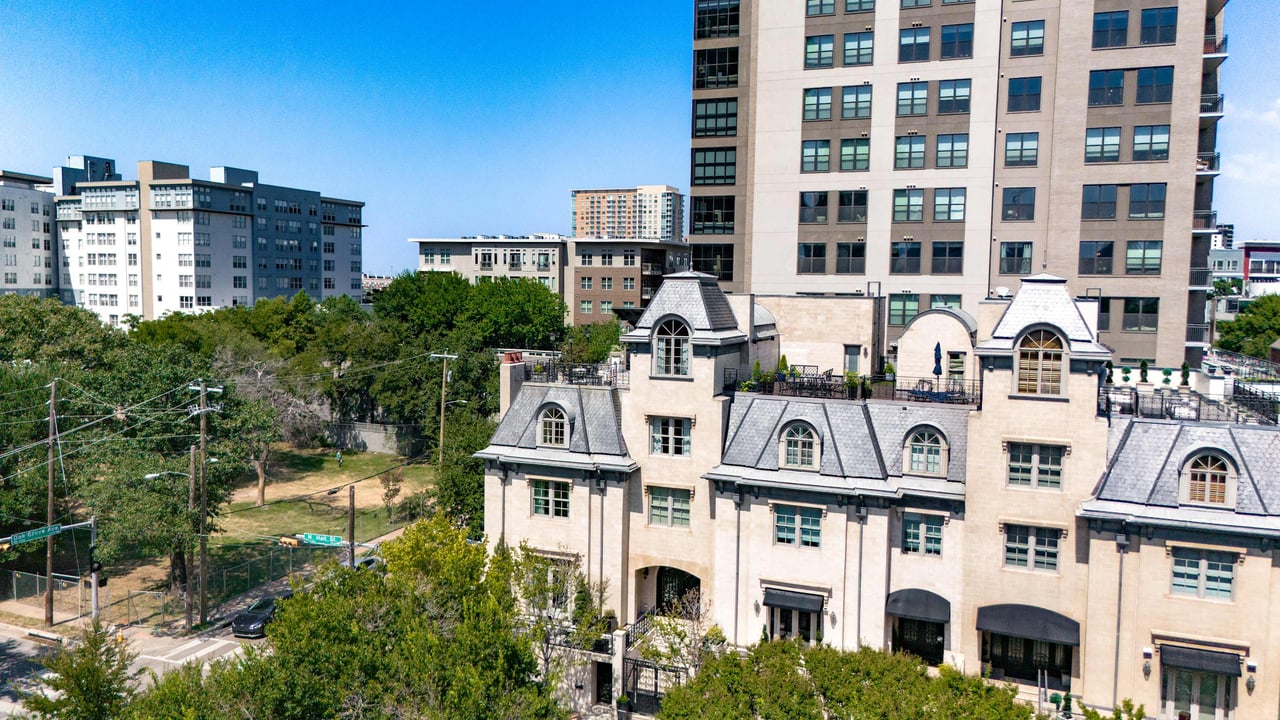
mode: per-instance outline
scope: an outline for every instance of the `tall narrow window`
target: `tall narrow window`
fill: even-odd
[[[567,422],[564,412],[558,408],[552,407],[544,410],[541,420],[541,444],[554,447],[564,447],[567,443]]]
[[[816,434],[810,426],[800,423],[796,423],[787,428],[784,438],[784,449],[783,458],[785,467],[804,469],[816,469],[818,465],[817,442]]]
[[[686,376],[690,374],[690,332],[688,326],[678,320],[670,319],[661,323],[655,333],[654,349],[655,361],[655,374],[662,375]]]
[[[942,475],[946,469],[943,459],[944,442],[940,434],[934,430],[926,429],[921,429],[912,433],[908,441],[908,468],[910,473],[933,475]]]
[[[1040,330],[1026,334],[1019,343],[1017,393],[1056,395],[1061,393],[1063,354],[1063,343],[1060,337],[1050,331]]]

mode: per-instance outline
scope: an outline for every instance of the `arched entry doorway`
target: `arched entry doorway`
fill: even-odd
[[[696,591],[700,592],[700,579],[696,576],[677,568],[662,566],[657,569],[656,598],[655,606],[660,613],[669,614],[682,612],[691,592]],[[694,608],[698,607],[695,601]]]

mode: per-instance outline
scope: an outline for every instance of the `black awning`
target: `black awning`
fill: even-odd
[[[951,610],[950,602],[939,595],[923,589],[903,589],[889,594],[886,603],[886,613],[898,617],[941,623],[949,623]]]
[[[764,605],[770,607],[774,607],[797,610],[808,612],[821,612],[824,604],[824,598],[818,595],[782,590],[771,588],[765,588]]]
[[[1220,674],[1237,677],[1241,676],[1241,657],[1236,653],[1210,651],[1179,646],[1161,644],[1159,647],[1161,664],[1165,666]]]
[[[981,631],[1078,647],[1080,643],[1079,623],[1061,614],[1045,609],[1033,606],[1016,604],[1003,604],[978,608],[977,629]]]

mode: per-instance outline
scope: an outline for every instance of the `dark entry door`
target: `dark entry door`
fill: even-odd
[[[943,658],[944,634],[944,626],[940,623],[904,618],[899,618],[894,634],[894,647],[901,651],[916,655],[931,665],[941,665]]]
[[[598,704],[612,704],[614,697],[612,687],[613,683],[612,664],[601,662],[595,662],[595,702]]]
[[[700,590],[700,580],[695,576],[676,568],[666,567],[659,567],[657,575],[657,604],[660,611],[670,611],[679,607],[680,601],[692,590]]]

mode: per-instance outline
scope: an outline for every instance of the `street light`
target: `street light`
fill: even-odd
[[[143,475],[144,479],[152,480],[167,476],[178,476],[187,477],[189,481],[188,504],[188,512],[195,513],[196,477],[196,456],[197,446],[191,445],[189,453],[189,472],[173,471],[164,471]],[[184,626],[187,631],[191,630],[193,622],[193,600],[191,590],[191,579],[193,559],[191,555],[184,546],[184,558],[186,562],[184,582]],[[217,463],[217,458],[208,458],[207,463]]]

